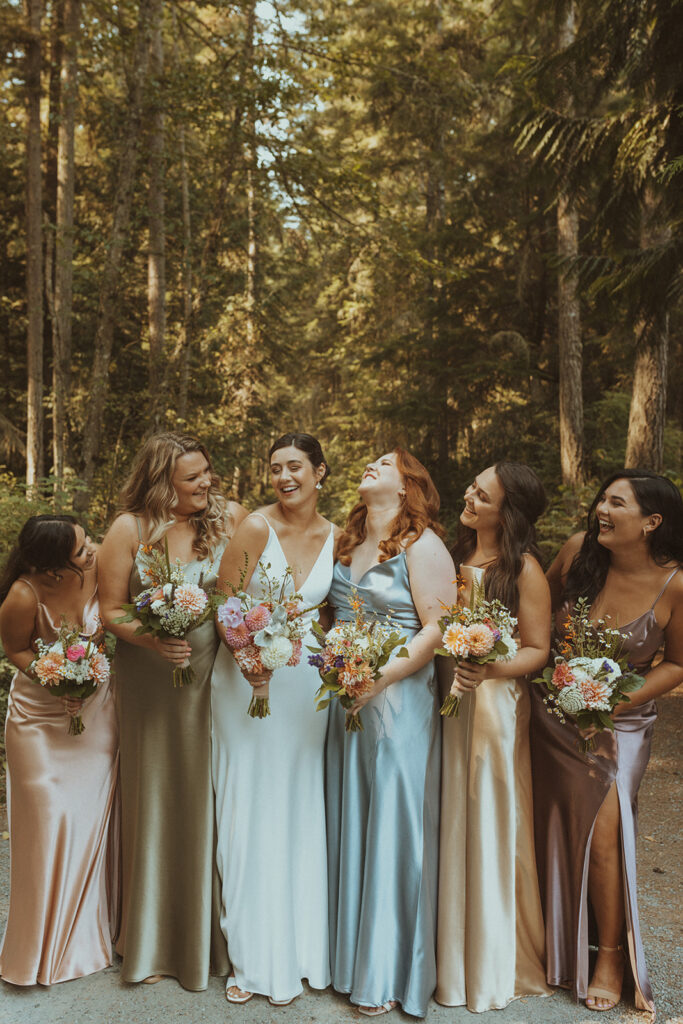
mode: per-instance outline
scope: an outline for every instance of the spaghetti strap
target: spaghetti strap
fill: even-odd
[[[42,603],[38,594],[32,583],[26,578],[20,575],[16,580],[24,583],[29,586],[31,590],[36,598],[38,605]]]
[[[141,545],[143,541],[142,534],[141,521],[139,517],[135,515],[136,526],[137,524],[138,538]]]
[[[652,604],[651,610],[653,610],[660,599],[663,595],[673,577],[678,573],[680,567],[676,567],[671,573],[665,582],[662,588]]]
[[[264,520],[269,528],[269,531],[272,530],[275,532],[268,519],[261,512],[255,511],[251,513],[251,516],[258,516]]]

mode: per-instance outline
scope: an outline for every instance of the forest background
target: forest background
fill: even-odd
[[[457,520],[464,488],[475,472],[503,457],[530,463],[547,486],[551,504],[540,529],[547,558],[579,523],[597,478],[625,464],[647,466],[679,480],[683,434],[683,361],[681,357],[683,113],[682,0],[72,0],[0,0],[0,352],[0,555],[32,511],[74,510],[98,537],[115,512],[118,489],[143,436],[156,429],[186,429],[205,440],[228,493],[251,508],[268,499],[267,450],[283,430],[304,429],[319,436],[333,472],[320,498],[322,512],[343,523],[365,462],[396,444],[405,445],[428,466],[439,489],[447,527]]]

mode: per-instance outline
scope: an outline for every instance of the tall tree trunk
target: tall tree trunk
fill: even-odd
[[[27,115],[26,141],[27,163],[26,205],[27,275],[27,359],[28,377],[27,400],[27,440],[26,479],[28,487],[33,487],[44,472],[43,428],[43,304],[42,211],[42,157],[40,112],[42,48],[41,41],[42,0],[24,0],[24,9],[28,30],[26,45],[25,76]]]
[[[562,478],[566,485],[575,487],[583,483],[584,473],[583,397],[582,390],[582,346],[578,274],[573,269],[567,269],[565,261],[577,257],[579,249],[579,216],[573,196],[565,192],[558,198],[557,213],[557,250],[560,263],[558,279],[559,412],[560,451]],[[566,6],[559,34],[560,48],[567,48],[576,38],[575,3],[571,0]],[[574,114],[572,94],[566,89],[561,103],[566,113]]]
[[[62,51],[61,82],[57,155],[57,186],[55,235],[54,302],[52,330],[53,364],[52,372],[53,408],[53,468],[56,492],[62,491],[68,454],[67,396],[69,391],[72,329],[75,163],[74,129],[78,90],[77,67],[78,41],[80,18],[80,0],[64,0],[64,41]]]
[[[625,463],[626,467],[641,467],[660,472],[663,466],[663,453],[669,346],[669,311],[657,309],[649,315],[643,314],[635,326],[636,348],[632,397],[630,410]],[[649,182],[645,189],[641,205],[640,245],[643,250],[665,243],[669,236],[669,230],[660,213],[654,186]]]
[[[178,413],[179,418],[183,420],[187,418],[188,389],[192,339],[193,316],[192,293],[192,243],[190,197],[189,192],[189,178],[186,147],[185,128],[181,125],[179,135],[181,182],[183,239],[182,289],[183,303],[183,322],[179,349],[180,359],[180,371]]]
[[[150,48],[151,0],[140,0],[136,44],[129,79],[129,92],[123,129],[121,135],[121,147],[118,165],[118,179],[114,201],[113,218],[109,234],[106,261],[101,280],[97,324],[95,333],[91,396],[82,450],[82,474],[88,489],[92,483],[102,431],[102,425],[109,382],[109,372],[124,246],[130,221],[131,207],[142,132],[143,95],[148,71]],[[87,500],[87,492],[82,497]]]
[[[149,228],[148,283],[149,367],[149,386],[154,426],[159,427],[163,410],[164,350],[166,322],[165,245],[165,201],[164,190],[165,134],[163,100],[163,82],[164,62],[162,29],[163,21],[163,0],[151,0],[151,11],[152,31],[150,61],[150,90],[151,96],[149,162]]]

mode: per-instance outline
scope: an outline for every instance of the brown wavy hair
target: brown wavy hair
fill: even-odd
[[[442,538],[445,532],[438,521],[440,502],[439,494],[426,468],[405,449],[398,447],[393,449],[397,466],[404,480],[405,494],[399,512],[390,525],[390,533],[388,538],[380,542],[380,563],[395,556],[419,539],[425,529],[429,528]],[[342,564],[349,565],[351,561],[351,553],[366,537],[367,506],[362,500],[350,511],[344,531],[337,544],[337,557]]]
[[[232,533],[233,521],[228,511],[227,502],[219,490],[220,482],[214,471],[209,454],[204,444],[191,435],[169,432],[155,434],[145,441],[136,458],[130,474],[121,491],[118,511],[131,513],[144,519],[151,526],[147,542],[152,545],[157,544],[174,522],[173,510],[178,500],[172,481],[178,458],[185,454],[199,452],[207,459],[211,476],[206,508],[190,517],[196,535],[192,547],[200,558],[212,557],[218,542]]]

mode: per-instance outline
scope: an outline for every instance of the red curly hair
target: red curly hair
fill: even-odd
[[[395,556],[415,542],[428,527],[440,537],[444,537],[444,531],[438,521],[440,502],[439,494],[427,470],[416,458],[403,448],[397,447],[392,450],[396,457],[396,465],[404,480],[405,494],[399,512],[391,524],[389,537],[380,542],[380,563]],[[352,552],[366,537],[367,506],[361,501],[350,511],[344,531],[337,544],[337,557],[342,564],[350,565]]]

